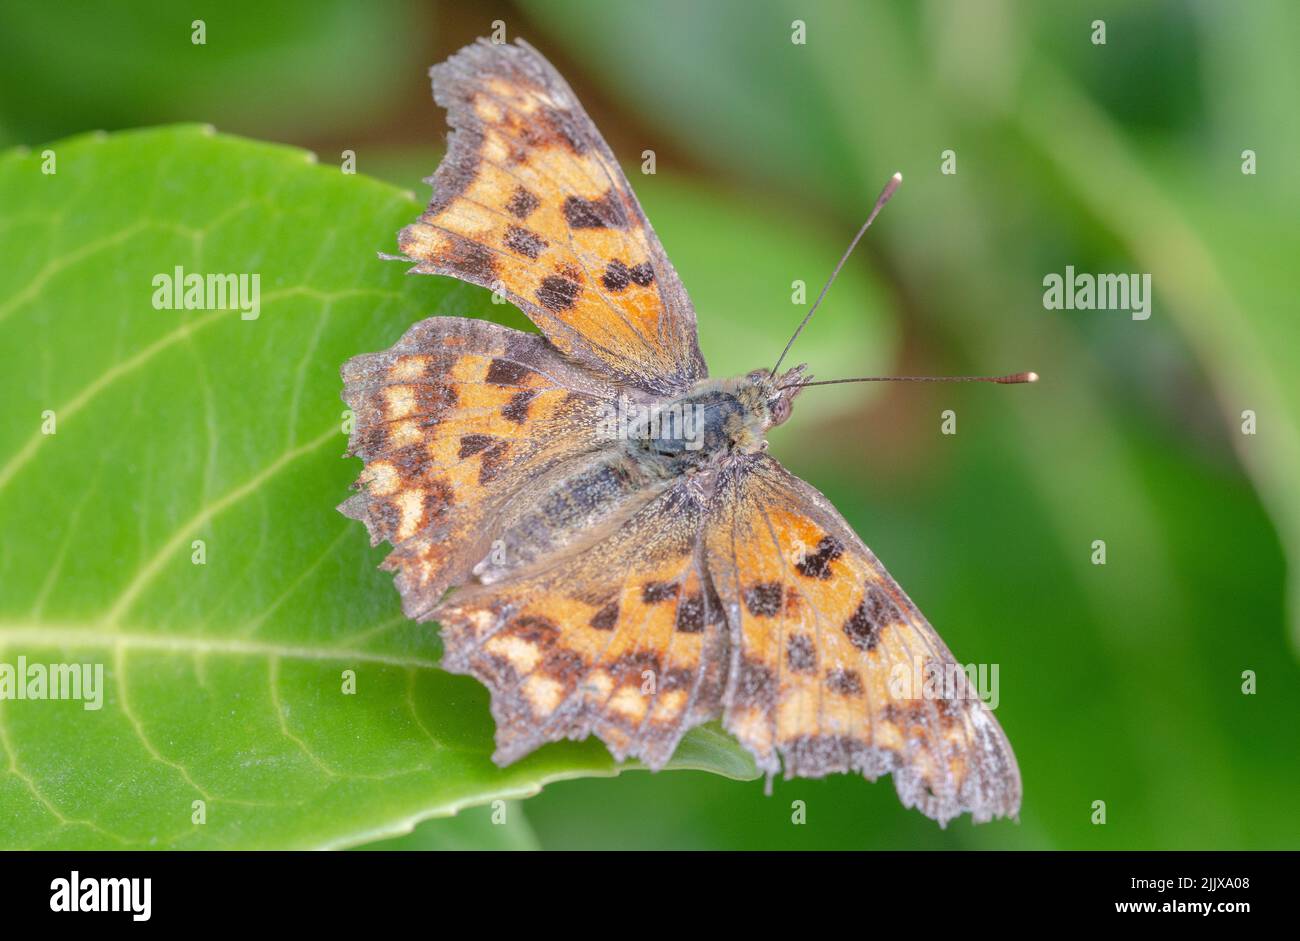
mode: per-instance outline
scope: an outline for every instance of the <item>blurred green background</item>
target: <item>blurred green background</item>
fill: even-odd
[[[965,661],[1000,665],[999,716],[1020,760],[1026,795],[1020,823],[937,826],[898,805],[891,785],[847,777],[761,786],[688,771],[560,782],[519,806],[504,846],[562,848],[1294,848],[1300,845],[1296,555],[1300,552],[1300,306],[1294,284],[1300,239],[1300,9],[1294,3],[1064,2],[578,2],[233,2],[209,9],[89,2],[0,4],[0,146],[40,143],[84,130],[206,120],[223,132],[309,147],[326,160],[353,149],[359,170],[425,194],[446,128],[429,95],[425,69],[502,21],[509,38],[526,37],[564,73],[619,156],[697,304],[714,373],[762,366],[709,339],[736,330],[742,348],[779,350],[788,333],[761,334],[727,298],[753,299],[749,245],[829,246],[821,270],[796,273],[814,293],[889,174],[901,169],[907,182],[849,266],[860,287],[828,296],[871,342],[849,369],[890,374],[1040,372],[1036,388],[857,386],[808,393],[773,443],[775,455],[826,492]],[[1155,287],[1151,319],[1133,322],[1124,312],[1044,310],[1042,278],[1069,265],[1082,272],[1150,272]],[[715,198],[748,207],[730,245],[692,242],[692,220]],[[454,821],[429,821],[393,846],[456,845]],[[784,278],[772,292],[762,325],[800,318]],[[175,41],[202,15],[210,33],[205,48]],[[636,173],[644,149],[656,151],[657,174]],[[958,434],[940,434],[940,412],[957,412]],[[1242,434],[1242,410],[1257,413],[1258,434]],[[791,824],[793,800],[807,803],[807,824]],[[1096,539],[1106,540],[1107,564],[1091,564]],[[1107,824],[1093,825],[1093,801],[1106,801]],[[1243,671],[1257,674],[1257,694],[1242,694]],[[940,172],[945,150],[956,152],[956,174]],[[1244,150],[1256,153],[1257,173],[1242,174]],[[824,379],[846,364],[811,363]],[[806,24],[806,43],[791,42],[795,20]]]

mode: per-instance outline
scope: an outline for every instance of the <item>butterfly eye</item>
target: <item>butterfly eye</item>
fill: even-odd
[[[780,396],[770,403],[770,408],[771,420],[773,425],[779,425],[785,422],[790,416],[792,409],[792,405],[790,399],[785,396]]]

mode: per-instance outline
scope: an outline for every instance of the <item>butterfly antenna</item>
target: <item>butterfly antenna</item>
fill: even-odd
[[[803,388],[813,386],[863,382],[980,382],[1002,384],[1019,384],[1036,382],[1040,378],[1036,372],[1029,371],[1002,376],[972,376],[938,377],[911,376],[897,377],[862,377],[819,381],[799,382],[777,388],[779,389]]]
[[[896,171],[887,183],[878,197],[871,212],[841,257],[820,293],[786,345],[775,365],[770,371],[769,378],[773,378],[795,341],[812,317],[851,254],[863,236],[883,207],[901,185],[902,174]]]

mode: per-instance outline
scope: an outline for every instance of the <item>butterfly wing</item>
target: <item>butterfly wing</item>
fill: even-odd
[[[1017,764],[1003,732],[941,639],[872,553],[821,494],[764,454],[735,467],[722,481],[704,538],[712,579],[731,623],[730,669],[723,704],[723,723],[755,756],[760,768],[774,774],[783,761],[786,776],[819,777],[832,772],[858,771],[870,779],[891,772],[901,800],[943,823],[964,812],[978,822],[1018,813],[1022,789]]]
[[[355,487],[360,491],[339,507],[343,514],[366,522],[373,544],[388,540],[395,548],[383,565],[396,573],[406,615],[423,621],[448,586],[462,583],[491,548],[486,524],[533,481],[597,448],[593,426],[614,390],[600,379],[576,368],[540,337],[471,318],[435,317],[416,324],[390,350],[355,357],[343,366],[344,398],[355,416],[348,451],[367,462]]]
[[[700,550],[706,507],[681,479],[649,488],[631,487],[619,498],[598,501],[621,506],[588,531],[582,543],[492,583],[459,589],[435,613],[443,627],[445,669],[475,676],[490,689],[497,728],[495,761],[506,765],[547,742],[597,734],[619,760],[637,756],[656,769],[666,764],[686,730],[719,715],[727,665],[728,632]]]
[[[697,344],[694,309],[612,153],[564,80],[530,45],[494,44],[481,39],[432,69],[434,97],[447,111],[452,128],[447,153],[432,180],[435,195],[426,212],[398,235],[401,251],[418,272],[447,275],[504,292],[563,353],[620,381],[657,394],[685,391],[707,372]]]

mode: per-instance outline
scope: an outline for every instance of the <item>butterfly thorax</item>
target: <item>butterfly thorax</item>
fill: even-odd
[[[685,396],[649,404],[642,409],[635,422],[629,425],[628,443],[632,459],[668,474],[685,473],[706,468],[739,456],[754,454],[767,449],[766,431],[790,418],[792,400],[799,390],[796,384],[803,373],[801,365],[774,379],[767,370],[757,370],[743,376],[722,380],[702,380]]]

